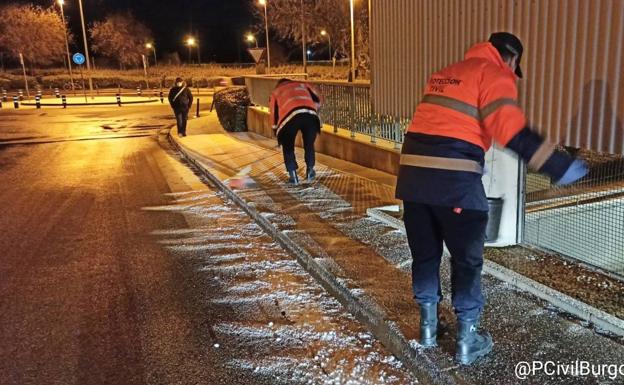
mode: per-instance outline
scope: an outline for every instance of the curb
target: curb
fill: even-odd
[[[118,102],[95,102],[93,103],[66,103],[67,106],[98,106],[111,105],[118,106]],[[150,103],[159,102],[159,99],[153,99],[155,100],[135,101],[121,102],[121,105],[134,104],[146,104]],[[43,106],[50,107],[63,107],[63,104],[55,103],[40,103],[40,106],[45,107]],[[36,103],[28,101],[30,102],[21,102],[20,105],[29,106],[36,106]]]
[[[498,264],[488,259],[484,259],[483,272],[492,276],[517,288],[527,292],[551,304],[560,309],[594,325],[599,328],[619,336],[624,336],[624,320],[621,319],[606,312],[531,279],[512,270]],[[376,208],[367,209],[367,214],[372,218],[398,230],[405,233],[405,228],[403,222],[396,218]],[[444,252],[448,254],[445,245]]]
[[[388,320],[381,307],[370,297],[353,292],[321,262],[291,239],[283,232],[279,230],[267,219],[214,175],[196,158],[197,154],[177,141],[173,136],[169,134],[169,140],[173,147],[231,200],[235,203],[246,213],[269,235],[297,259],[304,269],[309,273],[356,318],[368,327],[378,340],[400,360],[417,379],[419,383],[441,385],[453,385],[464,382],[448,371],[443,371],[436,362],[435,358],[427,354],[426,350],[416,348],[417,344],[411,344],[394,321]]]

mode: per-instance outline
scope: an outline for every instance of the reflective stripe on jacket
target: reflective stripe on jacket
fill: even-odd
[[[464,60],[445,68],[431,76],[424,92],[424,96],[416,110],[408,130],[410,132],[457,138],[476,145],[487,151],[491,145],[493,139],[503,146],[527,125],[524,114],[517,104],[516,75],[503,61],[497,50],[489,43],[480,43],[469,49],[465,55]]]
[[[319,92],[312,86],[302,82],[291,81],[280,84],[276,87],[271,94],[269,103],[270,111],[270,121],[273,128],[277,130],[277,135],[286,123],[299,113],[307,113],[316,115],[321,102],[321,97]]]
[[[490,147],[493,140],[517,153],[532,169],[548,174],[555,180],[559,179],[572,162],[572,158],[545,141],[539,134],[528,127],[525,116],[517,103],[516,75],[503,61],[497,50],[489,43],[480,43],[469,49],[464,59],[433,74],[429,80],[422,101],[417,107],[402,146],[396,193],[398,199],[421,203],[479,210],[489,210],[481,179],[485,153]]]

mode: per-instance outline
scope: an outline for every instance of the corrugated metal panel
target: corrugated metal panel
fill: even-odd
[[[376,112],[404,117],[411,116],[431,73],[462,58],[463,52],[473,44],[487,39],[491,32],[506,30],[520,37],[525,47],[522,65],[526,77],[519,82],[521,102],[531,123],[538,128],[554,142],[606,152],[624,153],[624,78],[621,74],[624,63],[624,0],[614,0],[372,0],[372,14],[371,31],[373,74],[372,95]]]

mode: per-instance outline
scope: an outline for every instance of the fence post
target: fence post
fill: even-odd
[[[63,108],[66,109],[67,107],[67,102],[66,95],[62,95],[61,98]]]
[[[355,133],[355,109],[356,101],[355,88],[353,84],[350,85],[351,88],[351,92],[350,105],[349,111],[350,109],[350,124],[351,138],[355,138],[356,134]]]
[[[197,98],[196,109],[196,116],[197,118],[200,117],[200,100],[201,99]]]
[[[332,98],[332,118],[333,132],[336,133],[338,132],[337,121],[336,123],[336,118],[338,107],[338,99],[335,94],[335,87],[330,87]]]
[[[375,144],[377,141],[376,136],[377,124],[376,126],[377,118],[376,114],[370,113],[369,123],[371,128],[371,143]]]

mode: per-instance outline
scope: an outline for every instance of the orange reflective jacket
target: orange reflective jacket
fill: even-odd
[[[517,103],[516,75],[504,62],[494,46],[488,42],[476,44],[467,51],[463,60],[447,67],[432,75],[424,91],[424,96],[416,110],[407,132],[448,137],[462,140],[476,145],[487,151],[491,145],[493,139],[504,146],[526,126],[526,118]]]
[[[297,114],[302,113],[307,113],[316,115],[321,102],[320,93],[312,86],[302,82],[290,81],[281,84],[276,87],[271,94],[269,103],[270,111],[270,120],[273,128],[279,132],[283,126]]]

